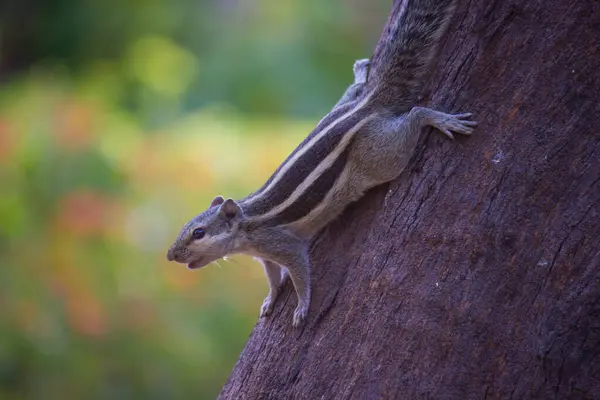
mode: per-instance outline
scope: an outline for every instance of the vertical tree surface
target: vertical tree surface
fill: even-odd
[[[519,398],[600,399],[600,7],[597,1],[537,0],[462,2],[453,19],[423,103],[447,112],[473,112],[480,123],[474,136],[450,141],[437,132],[424,135],[409,167],[398,180],[372,191],[316,237],[312,250],[314,296],[307,324],[299,331],[290,327],[296,298],[288,286],[272,317],[259,321],[222,392],[223,399],[316,399]],[[395,18],[402,1],[395,1],[390,18]]]

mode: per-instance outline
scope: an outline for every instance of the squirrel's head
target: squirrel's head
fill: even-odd
[[[235,250],[235,245],[240,223],[243,218],[243,212],[237,203],[231,199],[226,200],[218,195],[212,202],[208,209],[185,224],[177,238],[167,251],[167,260],[188,264],[188,268],[193,269],[202,267],[225,256]]]

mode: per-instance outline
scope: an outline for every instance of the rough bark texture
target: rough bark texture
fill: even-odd
[[[509,0],[482,2],[461,2],[429,86],[431,107],[454,112],[474,112],[480,124],[475,136],[450,142],[438,133],[425,135],[410,166],[399,179],[368,194],[319,235],[312,250],[314,297],[306,328],[297,332],[290,325],[296,299],[289,287],[270,318],[259,321],[220,396],[227,399],[412,399],[519,398],[600,399],[600,124],[600,7],[597,1],[537,0],[533,1]]]

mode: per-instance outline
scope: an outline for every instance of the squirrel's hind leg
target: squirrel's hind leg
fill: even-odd
[[[363,190],[395,179],[405,169],[416,147],[420,134],[425,126],[431,126],[438,129],[450,138],[454,138],[452,132],[470,136],[477,123],[469,119],[473,115],[469,113],[452,115],[422,107],[415,107],[409,112],[401,116],[381,116],[366,124],[353,142],[349,158],[349,162],[356,180],[362,180],[359,185]]]

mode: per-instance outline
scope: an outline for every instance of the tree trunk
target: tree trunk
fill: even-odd
[[[272,317],[259,321],[220,396],[225,399],[414,399],[517,398],[600,399],[600,8],[598,1],[536,0],[460,2],[429,86],[429,106],[450,112],[473,112],[480,123],[474,136],[450,141],[438,133],[424,135],[410,166],[398,180],[370,192],[319,235],[312,249],[314,296],[307,324],[302,330],[294,330],[290,323],[297,299],[288,286]],[[394,18],[400,0],[396,2],[390,18]]]

